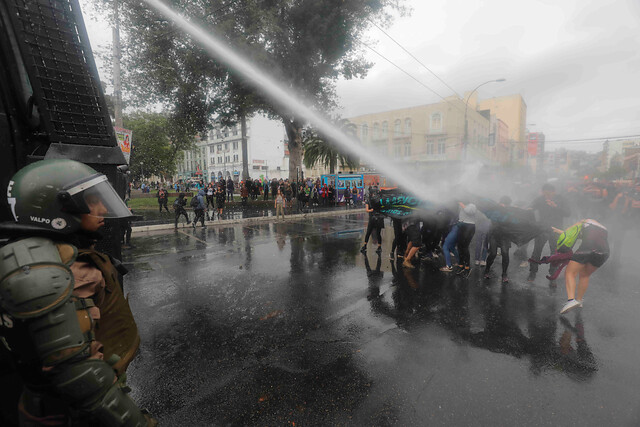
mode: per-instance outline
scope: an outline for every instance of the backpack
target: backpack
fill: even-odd
[[[199,206],[199,202],[197,196],[193,196],[190,202],[190,207],[194,208],[198,208]]]

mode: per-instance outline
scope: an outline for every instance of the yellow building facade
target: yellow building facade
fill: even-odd
[[[461,159],[464,135],[465,102],[454,96],[438,103],[352,117],[347,120],[357,125],[357,135],[364,146],[378,154],[381,158],[418,163],[442,162],[448,160],[457,160]],[[469,137],[470,145],[485,145],[489,142],[490,118],[470,108],[466,114],[469,122]]]
[[[491,98],[484,100],[478,101],[474,95],[469,101],[469,108],[474,108],[480,111],[484,110],[488,110],[508,126],[508,136],[510,147],[510,163],[525,164],[527,160],[526,133],[526,128],[527,106],[520,94],[516,94],[500,97]]]

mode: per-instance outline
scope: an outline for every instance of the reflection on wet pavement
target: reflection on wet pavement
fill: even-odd
[[[493,424],[633,424],[639,420],[637,389],[640,383],[636,326],[639,322],[637,280],[621,271],[615,283],[607,282],[607,270],[595,274],[584,309],[565,317],[558,316],[564,293],[542,283],[526,283],[526,269],[511,266],[511,284],[483,280],[476,269],[469,279],[444,275],[427,263],[409,271],[370,250],[366,256],[359,253],[366,219],[362,214],[343,217],[216,227],[134,237],[135,248],[126,256],[131,272],[125,283],[143,340],[139,356],[128,371],[135,398],[168,425],[220,425],[351,424],[358,425]],[[393,233],[388,226],[383,233],[383,253],[388,254]]]

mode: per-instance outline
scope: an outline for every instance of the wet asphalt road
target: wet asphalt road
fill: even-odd
[[[612,259],[594,275],[582,309],[562,317],[558,313],[566,297],[562,281],[556,289],[549,287],[542,268],[534,285],[526,282],[527,269],[510,265],[511,284],[502,285],[497,278],[484,282],[477,267],[469,279],[443,275],[427,263],[417,270],[396,270],[388,258],[393,231],[387,222],[382,257],[378,257],[371,242],[367,258],[358,252],[366,220],[363,214],[334,218],[315,218],[304,221],[210,228],[158,234],[134,235],[135,248],[124,253],[131,272],[124,281],[142,338],[140,353],[127,371],[134,398],[167,426],[228,425],[610,425],[640,425],[640,350],[638,332],[640,320],[637,256],[631,249],[618,265]],[[492,269],[499,271],[499,258]]]

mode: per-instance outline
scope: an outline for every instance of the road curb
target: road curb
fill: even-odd
[[[343,210],[341,209],[333,211],[307,213],[301,214],[291,214],[285,216],[285,222],[290,220],[303,219],[314,217],[333,216],[340,216],[354,214],[364,213],[367,211],[363,208],[357,209]],[[216,226],[246,223],[275,222],[277,218],[274,216],[263,216],[259,217],[256,217],[210,221],[205,221],[206,226]],[[136,226],[132,227],[132,234],[166,230],[173,230],[175,226],[171,223],[166,224],[162,224],[142,226]],[[192,226],[181,223],[178,225],[178,229],[183,229],[192,228]]]

